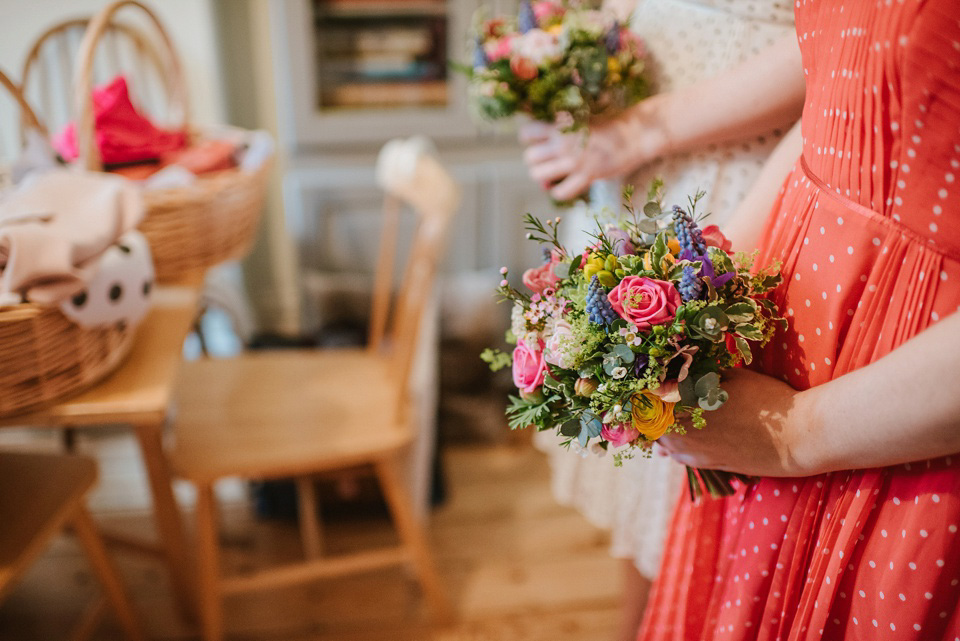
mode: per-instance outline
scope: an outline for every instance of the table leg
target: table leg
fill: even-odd
[[[140,445],[149,480],[153,502],[154,518],[172,580],[174,592],[182,614],[190,621],[196,621],[196,607],[194,586],[191,569],[193,565],[189,556],[182,519],[173,493],[171,473],[162,446],[162,438],[164,423],[146,423],[134,426]]]

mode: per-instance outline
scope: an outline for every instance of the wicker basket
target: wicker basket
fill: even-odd
[[[93,329],[82,328],[65,317],[58,308],[26,304],[0,309],[0,358],[5,365],[0,371],[0,416],[9,416],[44,406],[87,388],[108,375],[119,366],[130,350],[135,330],[122,325]]]
[[[269,163],[265,163],[257,170],[249,173],[237,168],[198,177],[196,183],[188,187],[145,191],[147,214],[139,228],[149,241],[155,264],[157,281],[163,285],[196,280],[209,268],[225,261],[239,258],[248,253],[256,237],[268,181]],[[187,123],[188,101],[179,58],[166,31],[154,12],[136,0],[121,0],[106,7],[91,21],[81,44],[73,97],[78,105],[77,132],[81,165],[91,170],[103,170],[93,133],[94,119],[92,100],[94,53],[116,12],[127,6],[138,8],[147,15],[157,30],[166,53],[174,103],[178,105],[184,130],[190,129]]]
[[[125,326],[91,329],[83,328],[70,321],[58,308],[22,304],[0,308],[0,385],[0,417],[18,414],[47,405],[92,385],[113,371],[127,355],[132,344],[134,330]],[[0,71],[0,85],[7,89],[20,106],[24,123],[42,131],[42,127],[17,87]]]

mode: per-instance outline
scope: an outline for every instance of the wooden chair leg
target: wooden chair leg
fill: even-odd
[[[84,550],[94,572],[102,585],[106,597],[109,602],[126,637],[131,641],[145,641],[146,637],[141,623],[133,608],[131,601],[96,529],[94,522],[84,507],[80,505],[73,515],[72,524],[77,537]]]
[[[223,616],[223,606],[220,582],[220,562],[216,505],[212,484],[198,485],[196,512],[198,572],[197,574],[202,638],[205,641],[221,641],[224,635]]]
[[[296,478],[296,487],[298,498],[298,514],[302,541],[306,558],[312,560],[320,557],[322,547],[321,528],[319,518],[317,513],[318,505],[315,481],[314,477],[304,476]]]
[[[435,566],[423,528],[413,511],[413,506],[399,471],[397,461],[392,459],[386,459],[375,464],[376,472],[403,545],[407,548],[425,595],[434,610],[435,615],[440,622],[450,622],[453,617],[453,612],[441,580]]]
[[[64,451],[69,454],[75,454],[77,449],[77,429],[68,426],[63,428],[61,435]]]
[[[174,593],[180,610],[186,619],[191,621],[195,620],[195,610],[194,579],[190,572],[192,568],[181,515],[172,488],[172,476],[162,443],[164,422],[148,421],[143,423],[134,425],[148,477],[153,503],[153,512],[155,523],[164,551],[167,566],[172,578]]]
[[[69,641],[89,641],[94,635],[102,620],[109,610],[108,606],[108,602],[104,596],[95,600],[87,609],[78,623],[70,633]]]

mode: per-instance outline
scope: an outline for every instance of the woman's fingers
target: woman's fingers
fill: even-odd
[[[580,195],[588,189],[592,180],[584,171],[576,171],[571,173],[554,187],[551,191],[552,197],[559,201],[568,201],[573,199]]]
[[[532,145],[523,152],[523,160],[530,167],[553,159],[562,154],[561,151],[554,142],[549,140]]]
[[[534,121],[523,124],[518,131],[518,137],[521,144],[529,145],[547,140],[556,130],[555,126],[540,122]]]
[[[565,178],[577,168],[578,164],[577,160],[569,156],[561,156],[529,167],[529,176],[536,182],[541,183],[545,182],[552,183],[556,182]]]
[[[694,467],[706,467],[706,458],[700,448],[697,447],[697,442],[688,438],[687,435],[671,435],[661,437],[657,442],[673,459],[683,464]]]

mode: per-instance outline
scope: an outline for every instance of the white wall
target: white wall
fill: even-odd
[[[225,113],[214,19],[211,0],[146,0],[166,26],[183,60],[191,96],[192,120],[199,124],[223,123]],[[88,16],[108,4],[110,0],[0,0],[0,68],[17,81],[27,50],[40,33],[53,24],[69,18]],[[128,15],[133,20],[138,10],[126,8],[118,16]]]

